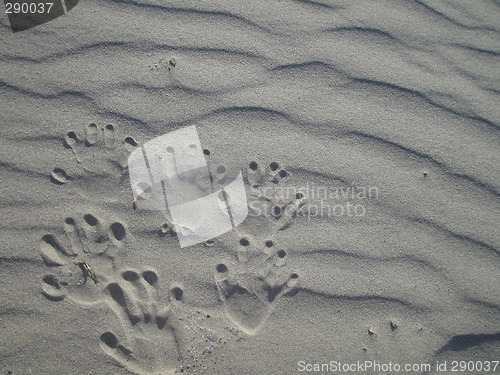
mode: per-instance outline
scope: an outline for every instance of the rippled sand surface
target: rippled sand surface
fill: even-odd
[[[0,27],[0,139],[1,219],[0,372],[16,374],[271,374],[328,373],[334,363],[432,364],[430,371],[420,366],[410,373],[438,373],[436,363],[459,361],[499,361],[500,346],[499,190],[500,186],[500,3],[496,1],[315,1],[311,0],[235,1],[82,1],[63,17],[29,30],[12,34],[5,14]],[[181,249],[171,222],[162,212],[134,210],[127,165],[128,154],[155,137],[190,125],[195,125],[215,182],[224,184],[227,171],[237,169],[243,172],[251,213],[241,226],[209,242]],[[89,265],[97,277],[78,283],[85,273],[80,261]],[[382,369],[354,369],[351,373],[388,373]]]

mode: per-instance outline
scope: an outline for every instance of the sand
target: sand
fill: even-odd
[[[14,34],[3,14],[0,31],[1,203],[0,374],[292,374],[479,373],[500,360],[499,190],[500,186],[500,4],[496,1],[331,1],[327,0],[223,1],[81,1],[73,10],[51,22]],[[207,242],[182,248],[168,212],[134,209],[127,161],[129,154],[160,135],[195,125],[215,184],[226,185],[230,171],[242,171],[250,213],[240,226]],[[95,274],[96,284],[85,270],[87,264]]]

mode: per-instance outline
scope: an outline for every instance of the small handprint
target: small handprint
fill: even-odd
[[[68,159],[68,163],[64,166],[56,166],[50,174],[50,182],[60,186],[78,182],[77,189],[80,195],[94,200],[107,201],[115,201],[122,198],[118,192],[122,193],[127,180],[127,164],[130,153],[138,147],[137,142],[131,137],[127,137],[122,140],[117,138],[115,126],[108,124],[102,128],[93,123],[85,127],[84,135],[72,131],[68,132],[64,139],[64,146],[71,151],[74,157]]]
[[[131,137],[127,137],[122,141],[117,139],[115,126],[109,124],[101,128],[94,123],[85,126],[84,135],[79,135],[73,131],[68,132],[64,139],[64,145],[72,151],[77,161],[85,171],[100,175],[105,175],[117,171],[121,175],[127,164],[128,155],[138,146],[136,141]]]
[[[268,254],[254,251],[253,254],[244,254],[243,259],[228,265],[228,261],[220,263],[216,266],[215,278],[219,293],[229,319],[244,332],[250,335],[258,333],[275,308],[278,301],[282,296],[296,289],[299,277],[297,273],[292,273],[280,268],[285,265],[287,253],[283,250]]]
[[[305,196],[291,187],[285,188],[291,175],[276,162],[270,163],[268,167],[262,168],[255,162],[250,162],[246,181],[249,186],[249,214],[245,221],[234,231],[224,237],[231,242],[230,247],[234,249],[235,258],[222,260],[215,268],[215,281],[228,318],[244,332],[250,335],[258,333],[275,308],[281,296],[296,290],[299,279],[298,274],[286,269],[288,254],[286,249],[275,244],[275,237],[278,232],[289,228],[298,211],[305,203]]]
[[[247,174],[247,183],[249,186],[249,194],[248,198],[250,211],[245,226],[250,226],[259,233],[253,233],[262,237],[270,237],[280,231],[288,228],[306,201],[304,194],[299,190],[289,184],[290,178],[290,173],[284,169],[276,162],[271,162],[268,166],[262,167],[255,162],[250,162]]]

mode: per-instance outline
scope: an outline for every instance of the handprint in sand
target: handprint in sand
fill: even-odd
[[[129,236],[125,227],[120,221],[108,224],[91,214],[86,214],[81,218],[76,219],[72,217],[66,218],[63,227],[63,233],[59,236],[49,233],[43,236],[40,242],[40,253],[49,271],[42,279],[42,292],[45,297],[55,301],[62,300],[66,298],[80,304],[91,304],[103,298],[103,289],[114,270],[114,265],[117,252],[125,248]]]
[[[289,228],[297,212],[304,203],[304,196],[299,194],[289,198],[270,196],[263,194],[251,194],[249,198],[251,206],[251,211],[245,222],[229,236],[232,240],[233,256],[219,262],[215,268],[215,281],[228,318],[243,331],[250,335],[258,333],[272,313],[281,297],[296,290],[299,280],[299,275],[294,270],[290,270],[286,267],[288,255],[287,249],[276,244],[274,238],[278,232]],[[275,162],[271,163],[268,168],[261,169],[255,161],[249,164],[249,171],[247,181],[249,187],[254,189],[280,185],[286,183],[290,175]]]

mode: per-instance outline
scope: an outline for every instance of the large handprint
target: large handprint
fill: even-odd
[[[53,234],[47,234],[42,237],[40,244],[41,255],[50,272],[42,278],[42,292],[46,298],[57,301],[67,298],[72,301],[82,304],[93,303],[104,297],[103,289],[113,272],[116,251],[122,248],[127,240],[127,232],[124,225],[118,222],[107,225],[92,214],[86,214],[79,220],[69,217],[64,221],[64,234],[58,238]]]
[[[148,374],[155,375],[173,373],[179,365],[180,351],[178,333],[171,316],[174,305],[182,300],[182,289],[178,287],[173,287],[170,292],[170,300],[160,301],[157,274],[154,270],[148,269],[141,271],[130,269],[125,269],[117,280],[108,284],[105,289],[109,304],[117,316],[125,335],[120,338],[112,331],[107,331],[101,335],[101,347],[106,354],[112,358],[120,365],[137,374]]]

